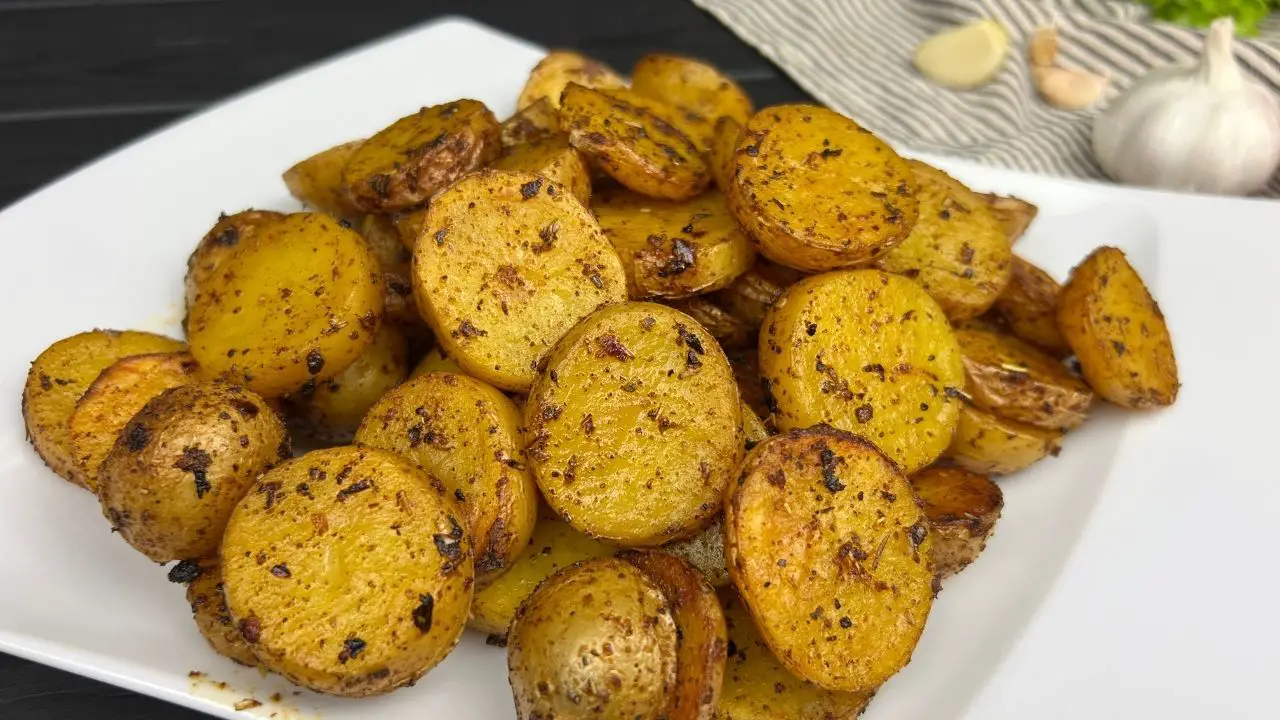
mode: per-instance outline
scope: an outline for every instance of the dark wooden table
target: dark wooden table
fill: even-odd
[[[761,105],[806,98],[806,94],[758,54],[686,0],[541,0],[537,2],[486,0],[375,0],[356,3],[327,0],[0,0],[0,206],[5,206],[97,156],[228,95],[327,56],[443,14],[463,14],[547,46],[577,48],[624,71],[644,52],[661,50],[705,57],[731,73]],[[63,720],[83,718],[108,720],[183,719],[203,716],[144,696],[0,654],[0,718],[7,720]]]

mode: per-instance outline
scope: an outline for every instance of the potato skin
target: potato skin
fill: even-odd
[[[287,217],[282,213],[250,209],[231,215],[223,215],[201,240],[188,259],[185,280],[185,309],[188,314],[200,300],[201,292],[218,276],[218,268],[225,259],[235,252],[241,241],[248,240],[260,227]]]
[[[768,259],[800,270],[821,271],[844,268],[874,260],[907,238],[919,215],[916,181],[907,164],[887,145],[849,119],[825,108],[807,105],[781,105],[762,110],[750,119],[734,156],[735,174],[726,194],[731,210]]]
[[[790,287],[770,308],[760,335],[759,352],[760,373],[766,385],[766,402],[779,429],[785,431],[825,423],[866,437],[908,473],[930,464],[946,449],[958,420],[959,394],[964,382],[964,368],[955,335],[936,302],[913,281],[876,270],[858,270],[823,274],[806,279]],[[862,309],[850,314],[850,306]]]
[[[590,212],[561,185],[530,173],[487,170],[466,177],[439,194],[429,208],[422,241],[415,248],[414,291],[418,306],[444,351],[469,374],[502,389],[525,393],[539,372],[545,354],[578,321],[600,306],[626,299],[626,282],[621,263]]]
[[[186,597],[191,609],[196,626],[215,652],[243,665],[256,667],[258,663],[251,646],[245,641],[232,619],[225,599],[220,560],[216,556],[198,561],[200,573],[187,587]]]
[[[1030,225],[1038,214],[1038,207],[1027,201],[1014,197],[1008,197],[987,193],[981,193],[977,196],[982,199],[989,211],[996,219],[1011,245],[1015,243],[1023,236]]]
[[[722,194],[711,190],[691,200],[677,202],[652,199],[622,188],[606,188],[597,194],[591,207],[604,233],[611,241],[627,271],[630,296],[634,299],[659,298],[678,298],[710,292],[726,286],[752,266],[755,258],[754,248],[729,211]]]
[[[626,88],[626,81],[616,71],[599,61],[569,50],[554,50],[542,59],[533,69],[517,100],[517,107],[521,112],[545,100],[553,109],[559,109],[562,94],[566,86],[572,82],[588,88]]]
[[[427,352],[412,371],[411,377],[415,378],[433,372],[445,372],[465,375],[465,372],[452,357],[444,353],[437,345]]]
[[[1005,419],[963,402],[960,411],[959,421],[951,443],[945,454],[955,464],[976,473],[1007,474],[1022,470],[1047,456],[1057,456],[1061,448],[1063,431],[1038,427]]]
[[[381,269],[368,244],[359,235],[325,214],[297,213],[260,228],[220,265],[217,277],[209,280],[207,297],[192,308],[187,329],[192,351],[206,377],[226,377],[270,399],[338,375],[368,348],[381,321],[384,305]]]
[[[509,118],[501,123],[500,136],[504,148],[542,139],[560,133],[560,128],[557,108],[553,105],[548,97],[541,97],[535,102],[519,110]]]
[[[1177,364],[1170,335],[1162,313],[1141,278],[1128,262],[1122,250],[1111,247],[1099,247],[1073,270],[1059,298],[1057,320],[1059,329],[1079,360],[1085,380],[1104,399],[1126,408],[1147,409],[1171,405],[1176,399],[1179,387]]]
[[[99,469],[99,497],[103,512],[119,536],[156,563],[216,555],[230,514],[260,474],[291,455],[289,439],[282,421],[260,396],[240,387],[212,381],[174,387],[149,401],[127,424]]]
[[[563,569],[543,582],[522,606],[510,628],[508,648],[509,677],[519,719],[594,717],[603,720],[657,720],[666,716],[667,695],[676,685],[678,634],[667,603],[660,590],[640,570],[624,561],[610,558],[591,560]]]
[[[189,353],[179,352],[130,356],[117,361],[102,371],[76,403],[68,424],[73,455],[87,489],[97,493],[99,467],[116,443],[118,436],[135,414],[150,400],[165,390],[195,381],[196,363]]]
[[[714,716],[715,720],[854,720],[866,709],[871,693],[845,693],[826,690],[798,678],[782,665],[762,638],[745,604],[732,590],[726,590],[721,595],[730,645],[723,686]]]
[[[650,54],[639,59],[633,67],[631,89],[636,93],[673,106],[683,115],[699,117],[708,126],[722,117],[728,117],[739,124],[746,124],[753,112],[751,100],[738,84],[710,64],[691,58],[665,54]],[[712,137],[693,138],[705,152],[710,147]]]
[[[958,320],[983,314],[1010,283],[1012,253],[1008,239],[981,199],[965,186],[942,171],[915,160],[908,160],[918,186],[919,216],[907,239],[877,259],[877,267],[915,279],[931,294],[951,319]]]
[[[712,298],[716,304],[755,330],[760,327],[768,310],[786,288],[802,279],[804,275],[790,268],[773,263],[763,258],[758,258],[752,268],[739,276],[728,287],[715,293]]]
[[[524,410],[528,461],[546,501],[558,514],[584,533],[621,545],[650,547],[695,534],[709,524],[743,454],[741,404],[729,364],[711,335],[693,319],[670,308],[652,303],[624,303],[600,309],[571,329],[548,358],[547,372],[534,384]]]
[[[468,627],[505,639],[510,624],[520,606],[535,590],[540,583],[558,570],[585,560],[612,556],[616,549],[581,533],[562,521],[552,517],[539,517],[529,543],[512,562],[509,568],[485,588],[477,590],[472,605]]]
[[[713,335],[723,348],[744,348],[755,344],[756,330],[737,318],[705,296],[692,296],[684,298],[665,301],[664,304],[693,318]]]
[[[26,378],[22,395],[21,406],[27,437],[33,448],[48,467],[61,477],[76,485],[87,487],[89,482],[74,457],[69,420],[80,397],[101,372],[120,358],[141,354],[177,352],[185,349],[185,345],[177,340],[150,333],[134,331],[94,330],[77,334],[53,343],[33,361]]]
[[[309,207],[337,218],[355,222],[363,212],[349,196],[343,180],[343,172],[347,164],[364,140],[356,140],[329,148],[303,160],[288,169],[283,175],[283,180],[289,191],[294,197]]]
[[[1071,351],[1057,326],[1056,314],[1058,299],[1061,293],[1061,286],[1042,269],[1014,254],[1012,258],[1010,283],[992,305],[992,309],[1003,320],[1012,334],[1025,341],[1032,343],[1056,358],[1067,356]]]
[[[722,116],[715,122],[711,145],[707,152],[707,161],[716,187],[727,194],[737,168],[735,154],[744,133],[743,122],[739,122],[728,116]]]
[[[221,549],[225,593],[231,616],[263,666],[317,692],[353,697],[382,694],[416,681],[452,651],[462,632],[473,591],[472,544],[459,512],[440,484],[405,458],[377,449],[347,446],[309,452],[266,473],[234,510]]]
[[[797,676],[831,691],[869,693],[906,665],[921,634],[935,594],[931,532],[905,475],[867,440],[825,425],[773,437],[759,444],[743,463],[741,476],[725,500],[726,560],[733,583],[747,604],[765,640],[782,663]]]
[[[975,405],[1008,419],[1051,429],[1070,429],[1083,423],[1094,396],[1088,386],[1053,358],[1014,337],[984,330],[967,329],[956,332],[964,362],[966,378],[965,389]]]
[[[705,529],[693,537],[666,544],[661,549],[665,552],[680,558],[699,570],[713,587],[725,587],[731,584],[724,556],[724,535],[722,519],[718,517],[715,521]]]
[[[409,333],[424,324],[417,310],[412,294],[411,269],[412,252],[402,244],[399,232],[390,216],[367,214],[359,224],[359,233],[365,240],[381,268],[384,293],[384,320],[399,326]]]
[[[678,636],[676,683],[668,692],[666,717],[670,720],[711,720],[721,688],[725,668],[727,641],[724,615],[714,590],[699,570],[678,557],[664,552],[628,550],[620,553],[618,557],[641,570],[666,599]]]
[[[364,211],[379,213],[408,209],[426,202],[435,193],[466,174],[493,161],[501,151],[500,127],[492,112],[477,100],[463,99],[448,103],[423,108],[416,113],[402,118],[365,141],[351,156],[343,170],[342,179],[352,200]]]
[[[299,393],[285,400],[290,425],[307,436],[325,443],[349,443],[367,412],[388,392],[405,380],[409,372],[407,343],[403,333],[393,325],[387,324],[379,329],[371,346],[340,374],[316,384],[313,390]]]
[[[1000,488],[986,476],[955,467],[936,466],[922,470],[911,477],[911,484],[929,521],[933,539],[933,556],[936,570],[940,578],[944,579],[961,571],[975,560],[985,547],[1003,508],[1003,496]]]
[[[569,144],[567,135],[558,134],[506,147],[502,156],[492,163],[491,167],[498,170],[529,172],[539,175],[565,186],[582,204],[587,205],[591,199],[591,171],[584,157]]]

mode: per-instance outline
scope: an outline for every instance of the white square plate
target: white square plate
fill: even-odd
[[[1016,193],[1041,205],[1041,215],[1017,250],[1060,276],[1099,243],[1123,247],[1154,289],[1173,330],[1184,386],[1175,408],[1140,415],[1104,409],[1069,439],[1061,456],[1002,482],[1007,504],[993,541],[974,567],[947,583],[912,663],[881,691],[865,717],[880,718],[1277,718],[1280,708],[1273,677],[1280,666],[1280,622],[1272,608],[1280,583],[1266,564],[1280,495],[1280,477],[1265,451],[1280,432],[1269,368],[1279,357],[1280,203],[1166,194],[1036,177],[930,157],[978,189]],[[322,148],[368,134],[423,105],[474,96],[505,116],[541,49],[464,20],[435,22],[272,83],[126,147],[0,213],[4,336],[0,351],[0,649],[228,718],[236,701],[251,697],[263,703],[243,716],[351,718],[512,718],[504,654],[469,632],[456,652],[415,687],[381,698],[355,701],[316,696],[215,657],[194,628],[180,588],[167,582],[163,571],[111,536],[93,497],[52,476],[25,443],[18,401],[28,362],[52,341],[90,327],[138,328],[177,334],[185,256],[221,210],[296,208],[279,178],[284,167]]]

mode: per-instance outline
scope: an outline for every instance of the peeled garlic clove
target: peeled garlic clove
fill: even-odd
[[[1028,43],[1028,59],[1031,65],[1046,67],[1054,65],[1058,55],[1058,35],[1056,27],[1049,27],[1037,28],[1033,33]]]
[[[1092,105],[1100,99],[1107,86],[1107,78],[1095,74],[1056,67],[1032,66],[1031,70],[1033,81],[1042,99],[1057,108],[1071,111],[1084,109]]]
[[[1008,37],[1001,26],[992,20],[986,19],[974,23],[942,32],[927,39],[917,47],[913,62],[920,73],[938,85],[955,90],[972,89],[990,82],[1002,68],[1009,44]]]

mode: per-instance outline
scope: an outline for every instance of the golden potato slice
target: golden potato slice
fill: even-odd
[[[679,298],[709,292],[727,286],[751,267],[755,258],[755,249],[729,212],[722,194],[712,191],[687,201],[668,201],[649,198],[622,188],[608,188],[597,194],[591,206],[602,229],[622,259],[633,298]]]
[[[466,517],[476,552],[475,569],[477,586],[482,588],[503,572],[528,543],[537,517],[537,489],[523,459],[519,409],[500,391],[466,375],[447,373],[429,373],[413,379],[386,393],[369,411],[355,435],[356,443],[396,452],[412,460],[442,482]]]
[[[466,374],[453,358],[446,354],[437,346],[428,351],[413,370],[410,377],[415,378],[433,372],[444,372],[460,374]]]
[[[289,439],[283,422],[261,397],[237,386],[215,381],[175,386],[149,401],[126,425],[98,471],[98,494],[103,512],[120,537],[156,563],[216,555],[226,524],[235,507],[259,475],[291,455]]]
[[[560,133],[560,128],[557,107],[553,105],[548,97],[542,97],[535,102],[519,110],[509,118],[502,122],[500,131],[503,147],[509,147],[542,139]]]
[[[314,210],[332,215],[336,218],[356,221],[362,213],[361,208],[350,198],[343,180],[343,172],[347,164],[364,140],[357,140],[329,148],[294,165],[283,174],[283,179],[290,193],[297,199]]]
[[[338,375],[368,349],[378,328],[385,303],[380,267],[368,244],[356,233],[324,214],[299,213],[263,226],[249,238],[242,240],[236,252],[220,263],[217,276],[209,280],[204,298],[191,309],[187,330],[192,352],[206,376],[228,376],[265,397],[273,398]]]
[[[1000,225],[1011,245],[1023,236],[1038,213],[1038,207],[1027,201],[1014,197],[1007,197],[986,193],[979,196]]]
[[[722,117],[727,117],[740,124],[746,124],[753,113],[753,106],[749,97],[738,84],[712,65],[696,59],[666,54],[651,54],[643,57],[633,66],[631,89],[637,93],[674,106],[685,114],[698,116],[710,124]]]
[[[889,146],[851,120],[828,109],[807,105],[782,105],[759,111],[749,122],[734,157],[735,174],[727,192],[729,206],[746,231],[758,241],[760,252],[775,262],[801,270],[822,271],[862,264],[877,258],[907,238],[919,216],[916,182],[908,165]]]
[[[544,355],[574,324],[600,306],[626,299],[626,281],[621,262],[589,211],[561,185],[532,174],[489,170],[466,177],[440,194],[430,206],[422,238],[415,249],[415,295],[422,313],[443,349],[469,374],[505,390],[526,391],[539,371]]]
[[[711,146],[707,152],[707,160],[716,187],[727,194],[737,168],[735,155],[745,131],[741,123],[728,116],[723,116],[717,120],[713,129],[713,136]]]
[[[664,101],[627,89],[608,89],[607,94],[612,98],[649,113],[672,127],[691,142],[698,152],[705,156],[714,142],[714,120]]]
[[[350,443],[366,412],[388,392],[405,380],[409,372],[407,344],[403,333],[393,325],[385,325],[376,332],[372,345],[340,374],[316,384],[314,388],[290,397],[286,404],[290,424],[309,437],[324,443]]]
[[[1035,345],[1051,355],[1060,358],[1070,354],[1070,349],[1057,327],[1056,315],[1058,299],[1061,293],[1061,286],[1042,269],[1014,254],[1012,258],[1010,283],[996,300],[991,309],[1004,321],[1010,332],[1019,338]]]
[[[97,493],[98,469],[115,444],[121,432],[137,412],[153,398],[168,389],[196,381],[196,362],[187,352],[174,352],[131,356],[118,360],[100,373],[76,403],[68,424],[72,454],[87,490]]]
[[[730,584],[729,574],[725,561],[722,518],[718,517],[713,523],[701,532],[690,538],[673,542],[662,546],[662,550],[684,560],[699,570],[713,587],[724,587]]]
[[[667,720],[708,720],[712,717],[721,688],[725,667],[727,640],[724,614],[713,588],[696,568],[676,556],[658,551],[631,551],[620,553],[619,558],[640,569],[665,597],[677,631],[677,664],[675,685],[667,690]]]
[[[667,716],[667,693],[676,686],[678,635],[668,604],[661,591],[641,570],[621,560],[609,558],[586,561],[562,570],[543,582],[521,607],[510,629],[508,648],[509,679],[519,717],[527,719],[591,717],[634,720],[659,720]]]
[[[480,101],[464,99],[422,109],[397,121],[364,142],[351,156],[343,171],[342,180],[350,197],[361,208],[370,212],[383,213],[411,208],[425,202],[435,193],[464,175],[493,161],[501,151],[500,127],[492,112]]]
[[[183,561],[170,570],[169,579],[187,583],[186,597],[191,609],[196,626],[215,652],[243,665],[254,667],[258,664],[252,648],[244,639],[232,619],[225,598],[222,577],[221,564],[217,556],[197,561]]]
[[[225,259],[235,252],[241,241],[248,240],[261,226],[285,218],[284,214],[271,211],[246,210],[232,215],[221,215],[214,226],[202,239],[188,259],[185,280],[185,309],[188,314],[200,299],[202,289],[218,276],[218,268]]]
[[[967,329],[955,332],[962,353],[966,376],[965,390],[975,405],[1008,419],[1051,429],[1070,429],[1083,423],[1094,396],[1085,383],[1071,373],[1058,361],[1014,337],[984,330]]]
[[[77,485],[88,487],[89,480],[75,459],[69,422],[78,400],[102,371],[121,358],[133,355],[185,351],[184,343],[151,333],[133,331],[93,330],[59,340],[44,350],[33,362],[28,372],[22,395],[21,406],[28,440],[45,464],[59,476]]]
[[[804,275],[790,268],[773,263],[763,258],[758,258],[752,268],[735,279],[733,283],[713,296],[713,300],[721,307],[754,329],[759,328],[768,310],[786,288],[802,279]]]
[[[1012,254],[1009,241],[998,223],[978,196],[961,183],[940,170],[911,159],[909,163],[918,183],[919,218],[907,239],[880,257],[876,265],[885,270],[915,279],[934,297],[949,317],[955,320],[978,316],[990,307],[1009,284]]]
[[[743,430],[746,449],[750,450],[757,444],[773,434],[766,423],[744,402],[742,407],[743,417]]]
[[[591,199],[591,171],[584,157],[569,144],[567,135],[559,134],[507,147],[503,155],[491,165],[493,169],[534,173],[565,186],[582,204],[587,205]]]
[[[1171,405],[1175,401],[1179,387],[1178,370],[1170,335],[1162,313],[1141,278],[1128,262],[1123,252],[1113,247],[1100,247],[1073,269],[1059,299],[1057,319],[1059,329],[1079,360],[1084,377],[1095,391],[1106,400],[1126,408],[1147,409]]]
[[[685,298],[666,301],[665,304],[693,318],[713,335],[723,348],[743,348],[754,344],[756,335],[755,330],[707,298],[699,295]]]
[[[707,166],[694,143],[671,122],[640,105],[651,105],[616,92],[590,89],[570,82],[561,98],[560,117],[562,127],[568,132],[570,143],[621,184],[643,195],[680,201],[694,197],[706,188],[710,178]]]
[[[964,383],[964,369],[955,335],[935,301],[914,282],[875,269],[815,275],[792,286],[771,307],[760,336],[759,363],[767,401],[779,430],[786,431],[823,423],[865,436],[908,473],[930,464],[946,449],[958,420],[959,393]]]
[[[412,253],[416,247],[418,239],[422,233],[427,217],[427,208],[420,208],[414,210],[398,213],[391,216],[403,246]]]
[[[535,590],[541,582],[559,570],[581,561],[612,556],[617,549],[584,535],[559,519],[543,517],[538,519],[530,542],[519,554],[506,571],[485,588],[476,591],[472,606],[469,627],[504,639],[511,622],[520,606]]]
[[[974,561],[985,547],[1003,508],[1003,496],[1000,487],[986,476],[955,467],[931,467],[923,470],[911,477],[911,484],[922,505],[933,535],[933,556],[936,571],[941,579],[958,573]]]
[[[572,51],[558,50],[551,52],[535,66],[518,98],[517,108],[523,110],[545,100],[554,110],[561,107],[561,96],[567,85],[574,83],[589,88],[625,88],[627,83],[616,71],[599,61]]]
[[[263,666],[315,691],[356,698],[384,693],[416,681],[452,651],[463,630],[473,592],[472,535],[464,530],[461,515],[440,484],[403,457],[377,449],[349,446],[310,452],[265,474],[234,511],[221,548],[226,600],[238,628]]]
[[[1060,452],[1063,434],[1062,430],[1046,429],[1002,418],[964,403],[961,407],[959,420],[954,437],[945,454],[956,464],[976,473],[1008,474],[1021,470],[1050,455],[1055,456]]]
[[[729,641],[725,678],[714,718],[720,720],[854,720],[862,714],[871,697],[871,693],[845,693],[826,690],[796,677],[779,662],[761,636],[745,605],[733,591],[722,592],[724,613]]]
[[[547,372],[535,382],[524,410],[528,460],[546,501],[563,519],[587,534],[625,546],[653,546],[695,534],[711,522],[744,451],[740,400],[729,364],[711,335],[692,318],[665,306],[648,303],[624,303],[600,309],[573,328],[550,354]]]
[[[889,459],[863,438],[825,425],[776,436],[761,443],[746,457],[738,482],[732,485],[725,504],[726,560],[734,584],[746,602],[764,638],[782,663],[798,676],[824,688],[844,692],[872,692],[906,664],[923,630],[935,592],[932,541],[927,519],[917,503],[908,480]]]

